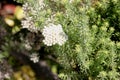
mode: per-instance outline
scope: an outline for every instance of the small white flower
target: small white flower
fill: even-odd
[[[61,25],[60,24],[56,25],[52,24],[47,25],[49,26],[45,26],[42,33],[45,39],[43,41],[44,44],[48,46],[51,46],[56,44],[61,45],[62,45],[67,41],[68,37],[63,30]]]
[[[4,76],[6,79],[10,79],[10,75],[11,74],[7,73],[5,74],[4,75]]]
[[[75,0],[69,0],[69,3],[71,3]]]
[[[35,63],[39,62],[39,57],[37,53],[34,53],[30,55],[30,60],[34,62]]]
[[[31,50],[32,48],[30,44],[31,43],[26,42],[24,45],[24,46],[27,50]]]
[[[38,29],[34,24],[32,20],[32,17],[26,17],[25,20],[23,20],[21,21],[22,25],[21,23],[22,27],[22,28],[26,28],[30,31],[33,32],[37,32],[38,30]]]
[[[45,7],[44,0],[38,0],[40,8],[39,6],[39,8],[40,10],[44,8]]]

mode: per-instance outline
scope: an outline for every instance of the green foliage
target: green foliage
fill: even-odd
[[[56,61],[61,65],[57,67],[63,67],[56,71],[58,72],[58,76],[63,80],[115,80],[119,80],[120,76],[120,71],[119,73],[120,67],[120,38],[120,9],[120,1],[118,0],[97,0],[99,1],[93,0],[74,0],[71,2],[68,0],[44,0],[44,7],[40,9],[40,1],[42,0],[26,0],[26,2],[22,0],[15,0],[17,1],[25,3],[28,3],[28,7],[33,9],[27,12],[28,16],[32,17],[32,19],[36,27],[40,28],[41,33],[43,31],[42,30],[47,24],[52,23],[57,24],[61,24],[65,32],[68,36],[68,40],[67,41],[64,45],[60,46],[59,45],[55,45],[48,47],[46,45],[42,44],[41,45],[45,47],[46,52],[53,55],[53,54],[57,57]],[[35,49],[32,49],[32,52],[35,52]],[[48,20],[50,17],[50,21]]]

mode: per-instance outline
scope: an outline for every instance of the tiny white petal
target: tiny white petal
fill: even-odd
[[[37,53],[34,53],[30,55],[30,60],[34,62],[35,63],[39,62],[39,57]]]

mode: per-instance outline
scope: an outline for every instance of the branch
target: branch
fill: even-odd
[[[37,77],[42,78],[42,80],[60,80],[57,75],[53,73],[50,69],[50,68],[46,63],[45,61],[39,61],[38,63],[34,63],[30,60],[28,55],[26,55],[30,53],[23,51],[25,52],[19,52],[13,51],[10,53],[14,58],[15,56],[15,60],[16,59],[23,63],[23,64],[27,64],[31,66],[31,67],[35,72]]]

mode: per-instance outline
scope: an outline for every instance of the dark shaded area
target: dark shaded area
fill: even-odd
[[[2,6],[6,4],[10,4],[19,5],[23,5],[20,3],[18,3],[12,0],[0,0],[0,3]]]
[[[42,60],[37,63],[32,63],[34,62],[30,61],[29,56],[26,54],[29,53],[24,51],[22,52],[17,52],[13,50],[11,50],[13,51],[9,53],[16,59],[20,61],[20,63],[30,65],[33,70],[35,71],[36,75],[37,78],[43,80],[60,80],[57,75],[53,74],[50,69],[51,68],[47,65],[46,61]],[[13,54],[13,52],[14,52],[14,53]]]

